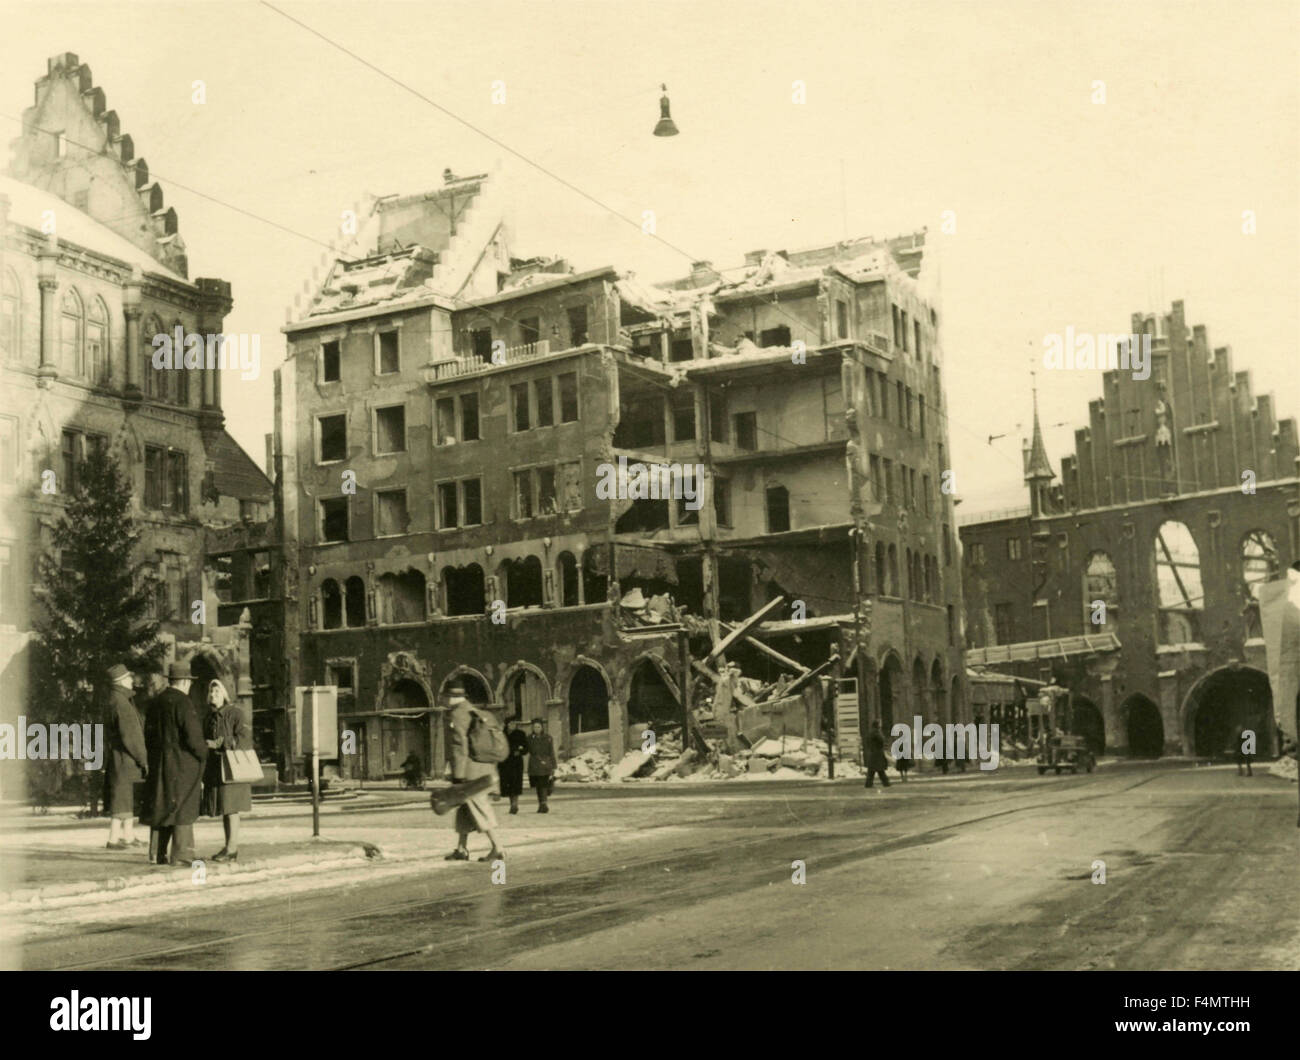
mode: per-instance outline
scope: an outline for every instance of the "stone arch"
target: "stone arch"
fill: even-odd
[[[546,703],[551,699],[551,685],[543,671],[534,664],[520,660],[507,669],[498,686],[496,696],[498,702],[503,705],[506,717],[518,717],[526,723],[536,719],[546,721]]]
[[[609,705],[613,687],[603,666],[580,655],[571,667],[566,684],[568,727],[570,735],[581,735],[591,732],[607,731],[609,727]]]
[[[877,670],[878,700],[879,719],[883,731],[888,736],[894,723],[900,719],[896,716],[904,709],[904,675],[901,660],[897,653],[891,649],[887,649],[882,655]]]
[[[366,587],[364,579],[357,575],[352,575],[345,580],[344,587],[344,622],[347,627],[352,628],[363,627],[366,623]]]
[[[1276,754],[1272,694],[1267,674],[1250,666],[1224,666],[1204,675],[1193,686],[1184,701],[1181,713],[1183,744],[1188,753],[1202,758],[1224,756],[1238,728],[1252,729],[1256,734],[1256,747],[1258,756],[1271,758]]]
[[[445,676],[439,687],[439,696],[446,697],[448,686],[457,678],[464,684],[467,699],[476,706],[493,706],[491,685],[480,671],[467,665],[459,665]]]
[[[1129,754],[1134,757],[1159,757],[1163,752],[1165,736],[1163,723],[1158,705],[1148,697],[1140,693],[1133,693],[1126,698],[1120,708],[1120,720],[1126,734]]]
[[[1105,732],[1104,719],[1101,711],[1091,699],[1075,694],[1072,698],[1072,727],[1075,734],[1083,736],[1094,756],[1099,757],[1105,752]]]
[[[625,671],[622,700],[627,704],[627,718],[629,724],[651,724],[655,721],[680,719],[680,704],[674,692],[676,683],[662,658],[651,652],[643,652],[632,661]]]
[[[1199,545],[1187,525],[1177,520],[1167,520],[1160,525],[1153,540],[1154,586],[1159,615],[1157,632],[1159,645],[1171,645],[1202,642],[1201,624],[1205,608],[1204,587]]]

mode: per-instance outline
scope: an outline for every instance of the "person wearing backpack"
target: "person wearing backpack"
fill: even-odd
[[[496,760],[476,761],[470,750],[476,750],[480,758],[490,758],[492,745],[496,742],[490,728],[495,722],[469,703],[462,685],[456,682],[448,690],[450,710],[449,721],[453,784],[464,783],[496,774]],[[485,862],[505,859],[505,853],[496,836],[497,821],[485,790],[470,797],[457,808],[453,823],[459,839],[456,848],[444,860],[469,860],[468,837],[471,832],[483,832],[492,843],[491,851],[477,860]]]
[[[554,776],[556,761],[552,738],[544,732],[543,722],[539,719],[534,719],[531,724],[531,732],[528,737],[529,761],[528,767],[530,786],[537,792],[538,802],[538,813],[549,813],[548,799],[554,786]]]

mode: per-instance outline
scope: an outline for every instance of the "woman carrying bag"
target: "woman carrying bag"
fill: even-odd
[[[239,813],[251,811],[251,784],[228,779],[232,774],[226,752],[251,750],[252,746],[241,711],[231,703],[224,685],[216,678],[209,683],[207,699],[209,710],[205,725],[206,746],[218,753],[208,755],[204,773],[203,815],[222,816],[226,842],[222,850],[211,859],[215,862],[236,861],[238,853],[239,833]]]

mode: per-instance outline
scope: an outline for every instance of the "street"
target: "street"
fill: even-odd
[[[561,787],[546,818],[524,799],[516,818],[497,805],[508,855],[505,882],[494,882],[491,864],[442,862],[454,839],[445,818],[432,818],[423,800],[327,819],[329,836],[376,843],[386,858],[279,881],[204,890],[201,885],[137,902],[110,895],[100,904],[31,912],[25,921],[20,965],[34,969],[1014,969],[1300,969],[1300,889],[1296,888],[1296,789],[1260,767],[1253,778],[1239,777],[1231,766],[1115,761],[1091,775],[1038,777],[1031,766],[915,780],[868,792],[859,781],[625,785],[620,789]],[[308,821],[252,821],[244,845],[250,854],[274,835],[311,828]],[[201,849],[220,831],[207,821],[198,828]],[[488,849],[482,836],[472,836],[472,857]]]

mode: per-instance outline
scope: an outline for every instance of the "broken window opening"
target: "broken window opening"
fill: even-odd
[[[347,497],[340,497],[320,500],[321,524],[321,538],[323,542],[346,542],[349,538],[348,501]]]
[[[504,559],[498,568],[498,577],[504,586],[506,606],[510,609],[543,606],[544,600],[542,570],[540,560],[535,556],[529,556],[519,559]]]
[[[330,382],[339,381],[341,364],[340,345],[339,341],[327,341],[322,344],[322,382]]]
[[[560,606],[565,607],[578,606],[580,601],[579,590],[579,575],[577,562],[572,553],[566,551],[559,554],[557,558],[556,570],[560,591]]]
[[[583,598],[587,604],[607,602],[609,591],[608,576],[597,570],[596,561],[596,554],[593,550],[589,550],[584,553],[582,563]]]
[[[633,501],[631,505],[617,520],[614,533],[646,533],[670,528],[669,501],[641,498]]]
[[[471,352],[473,359],[481,363],[492,364],[492,345],[493,341],[491,328],[472,329],[470,333],[471,345]]]
[[[664,405],[662,396],[650,394],[638,395],[629,395],[630,400],[620,404],[620,420],[614,434],[613,445],[619,448],[639,449],[660,447],[665,444],[664,429]]]
[[[733,419],[735,443],[737,448],[749,451],[754,451],[758,448],[756,411],[750,411],[735,414]]]
[[[407,494],[405,489],[384,491],[376,493],[377,509],[377,534],[383,537],[407,533],[409,526],[409,517],[407,505]]]
[[[767,533],[779,533],[789,531],[791,527],[790,520],[789,493],[785,486],[777,486],[766,489]]]
[[[406,451],[405,413],[404,405],[375,409],[375,454],[392,454]]]
[[[760,331],[758,346],[763,348],[772,347],[788,347],[791,343],[791,333],[789,327],[785,325],[780,325]]]
[[[482,615],[486,611],[484,571],[477,563],[460,568],[445,567],[442,572],[442,577],[448,616]]]
[[[319,433],[319,455],[318,462],[323,463],[345,460],[347,455],[346,430],[346,414],[338,414],[318,417]]]
[[[378,333],[378,374],[392,374],[400,371],[399,334],[396,330]]]
[[[359,576],[354,575],[347,579],[344,586],[345,619],[347,627],[352,628],[363,627],[366,623],[366,588],[364,580]]]
[[[644,659],[633,672],[628,700],[628,724],[646,724],[654,728],[680,721],[681,709],[677,698],[668,686],[658,668],[649,659]]]
[[[377,606],[380,624],[398,624],[424,621],[426,616],[426,581],[424,575],[417,570],[410,569],[400,573],[384,573],[377,578]]]
[[[1200,643],[1200,618],[1204,605],[1198,549],[1189,529],[1182,522],[1170,521],[1160,525],[1155,542],[1155,559],[1158,603],[1160,611],[1160,644]]]
[[[328,630],[341,628],[343,624],[342,596],[338,583],[332,579],[326,579],[321,585],[321,593],[323,628]]]

